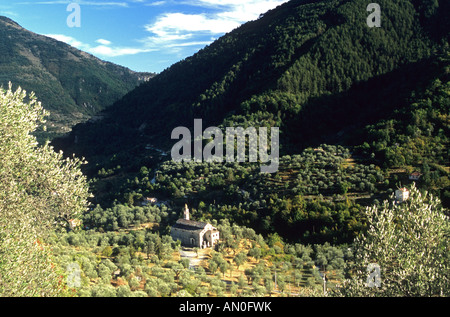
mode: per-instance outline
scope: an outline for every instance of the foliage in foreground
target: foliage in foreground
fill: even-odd
[[[21,89],[13,92],[10,85],[7,91],[0,90],[0,246],[0,296],[53,296],[63,294],[63,276],[56,268],[51,250],[44,242],[48,234],[83,212],[87,204],[88,192],[87,182],[80,169],[81,161],[77,159],[63,159],[62,153],[56,153],[48,144],[38,148],[36,139],[32,134],[47,114],[32,93],[26,100],[26,92]]]
[[[420,193],[416,186],[411,186],[411,199],[401,204],[391,204],[386,201],[383,206],[368,208],[366,213],[369,224],[369,229],[363,236],[355,240],[354,249],[355,261],[353,266],[348,268],[353,278],[347,281],[340,290],[341,294],[347,296],[418,296],[422,297],[450,295],[450,251],[447,241],[450,233],[449,218],[444,213],[439,199],[427,193]],[[380,269],[377,277],[375,268],[377,265]]]

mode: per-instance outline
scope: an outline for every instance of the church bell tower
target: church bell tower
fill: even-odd
[[[188,208],[187,204],[185,204],[184,215],[184,219],[186,220],[190,220],[189,208]]]

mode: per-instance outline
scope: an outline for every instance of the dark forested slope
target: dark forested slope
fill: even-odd
[[[334,135],[338,132],[354,125],[363,126],[373,121],[370,114],[395,106],[382,104],[365,107],[363,97],[357,111],[350,107],[339,114],[341,104],[335,104],[335,97],[363,87],[358,93],[382,96],[388,94],[390,99],[399,97],[391,86],[397,84],[388,78],[401,78],[404,85],[415,86],[420,77],[401,74],[401,69],[413,63],[419,63],[448,45],[448,23],[443,17],[449,6],[445,1],[381,1],[382,27],[369,28],[367,24],[367,1],[296,1],[289,2],[230,32],[196,54],[172,66],[156,77],[132,91],[104,112],[105,119],[99,122],[79,126],[71,136],[72,142],[77,135],[78,145],[76,152],[91,157],[124,153],[139,157],[139,150],[149,143],[167,148],[171,143],[170,134],[174,127],[182,125],[191,127],[194,118],[202,118],[205,125],[235,122],[258,126],[264,124],[281,127],[284,149],[296,149],[298,145],[308,145],[318,136]],[[379,83],[371,88],[366,81],[379,77]],[[323,120],[321,124],[307,124]],[[397,70],[400,74],[390,75]]]

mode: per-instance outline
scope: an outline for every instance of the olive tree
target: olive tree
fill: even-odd
[[[381,207],[374,206],[365,210],[369,228],[363,235],[355,240],[354,247],[354,264],[348,268],[348,273],[353,276],[339,289],[339,294],[349,296],[450,296],[450,253],[448,244],[449,230],[449,218],[444,214],[442,206],[437,198],[427,193],[422,193],[413,185],[410,191],[410,198],[402,204],[385,201]]]
[[[40,147],[32,134],[44,120],[47,114],[32,92],[27,99],[26,92],[19,88],[14,92],[10,83],[8,91],[0,88],[0,243],[0,296],[52,296],[59,295],[64,286],[64,279],[60,276],[65,272],[59,272],[51,251],[46,242],[49,233],[62,226],[67,226],[70,219],[76,219],[86,208],[89,195],[87,182],[79,167],[85,162],[75,158],[64,158],[62,152],[56,153],[48,143]]]

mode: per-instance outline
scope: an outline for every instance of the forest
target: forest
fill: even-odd
[[[436,77],[436,67],[431,67],[436,55],[442,54],[448,46],[448,22],[444,14],[449,5],[444,1],[431,1],[424,4],[420,1],[395,2],[382,0],[385,28],[368,28],[366,22],[367,14],[365,1],[328,1],[312,2],[303,0],[288,2],[258,19],[247,23],[220,38],[194,55],[175,64],[154,78],[123,97],[102,113],[104,118],[101,122],[78,125],[66,139],[53,142],[57,146],[83,156],[96,164],[106,165],[114,154],[128,169],[136,171],[148,160],[142,150],[148,143],[167,151],[171,146],[170,132],[177,126],[191,127],[194,118],[201,118],[205,126],[235,126],[233,125],[279,127],[282,132],[281,148],[286,154],[297,153],[307,147],[325,143],[333,144],[337,141],[351,143],[360,142],[352,139],[365,126],[390,117],[395,108],[403,106],[414,90],[428,85],[429,80]],[[419,67],[421,76],[416,76]],[[76,135],[78,143],[73,144]]]
[[[141,167],[138,173],[128,174],[119,165],[107,170],[103,166],[92,179],[94,191],[99,193],[94,202],[106,207],[114,201],[131,205],[139,204],[145,197],[156,197],[162,201],[170,201],[181,210],[186,201],[197,212],[199,218],[225,219],[254,228],[263,233],[283,232],[282,237],[299,242],[350,242],[364,226],[364,220],[359,214],[369,204],[377,204],[391,196],[396,189],[412,182],[408,176],[416,171],[421,175],[416,184],[421,188],[429,191],[440,197],[445,207],[449,208],[448,134],[448,58],[443,58],[439,63],[442,67],[442,76],[435,78],[423,91],[412,92],[409,105],[397,108],[393,117],[365,127],[362,131],[364,143],[352,146],[323,144],[303,150],[300,154],[285,155],[280,158],[278,173],[261,175],[258,164],[246,163],[221,163],[175,162],[163,159],[158,165],[149,164]],[[157,156],[152,149],[149,154]]]
[[[288,282],[289,287],[295,288],[296,281],[317,295],[321,294],[324,272],[339,286],[345,279],[344,269],[353,265],[352,248],[353,242],[371,227],[367,207],[382,208],[385,201],[391,201],[395,190],[403,186],[416,186],[437,196],[448,215],[449,201],[449,80],[448,26],[443,13],[448,5],[442,1],[383,2],[384,28],[368,29],[364,22],[366,13],[361,11],[362,1],[291,1],[224,36],[193,56],[177,63],[146,84],[142,85],[107,109],[102,124],[91,123],[76,126],[70,137],[54,142],[87,157],[92,163],[84,169],[90,176],[94,208],[82,218],[85,225],[107,234],[128,226],[135,228],[150,223],[159,223],[151,228],[167,238],[171,226],[180,216],[184,204],[188,204],[195,219],[215,223],[225,232],[240,229],[253,232],[244,243],[238,234],[224,235],[221,254],[211,253],[206,273],[225,277],[242,258],[265,261],[265,268],[259,263],[236,278],[228,291],[240,294],[270,294],[275,271],[268,275],[267,266],[289,265],[278,277]],[[172,162],[168,158],[170,128],[180,125],[190,127],[195,117],[218,127],[280,127],[281,158],[278,173],[261,175],[258,164],[238,163]],[[219,282],[209,283],[209,294],[217,294]],[[145,254],[149,249],[143,244],[132,246]],[[412,182],[410,175],[414,172],[420,173],[420,179]],[[146,205],[147,197],[154,197],[159,203]],[[248,247],[243,250],[228,250],[242,244]],[[295,263],[304,257],[308,260],[298,267]],[[80,142],[76,145],[69,143],[76,136]],[[167,250],[177,246],[166,241]],[[257,283],[250,284],[257,270]],[[205,294],[198,289],[193,294]]]

